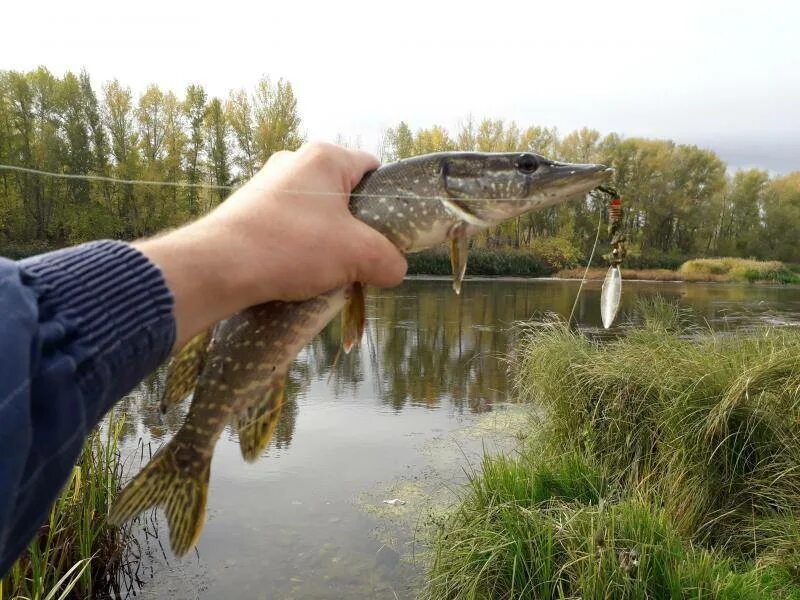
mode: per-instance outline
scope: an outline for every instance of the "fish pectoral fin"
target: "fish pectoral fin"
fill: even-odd
[[[452,228],[449,235],[451,264],[453,276],[453,288],[456,293],[460,295],[461,285],[464,278],[467,264],[468,248],[468,239],[466,236],[466,227],[461,223]]]
[[[192,338],[171,358],[168,367],[165,392],[160,402],[160,411],[165,414],[170,407],[180,402],[190,393],[194,390],[200,374],[205,366],[209,343],[212,336],[212,327]]]
[[[235,424],[238,432],[240,448],[243,458],[248,462],[253,462],[258,459],[261,453],[268,445],[276,429],[285,399],[285,379],[281,380],[270,388],[263,400],[254,406],[250,407],[235,417]]]
[[[365,298],[363,284],[356,282],[351,285],[345,305],[342,312],[342,347],[345,353],[349,353],[354,346],[359,342],[363,334],[365,322]]]
[[[484,229],[490,227],[492,224],[482,219],[467,208],[467,206],[461,203],[456,199],[441,198],[440,200],[446,209],[463,222]]]
[[[123,489],[111,510],[108,521],[118,526],[150,508],[160,506],[165,511],[170,533],[170,542],[173,552],[179,557],[185,555],[196,543],[202,531],[204,521],[210,471],[210,457],[191,449],[181,448],[174,437],[165,447],[156,454],[139,474]],[[179,452],[182,460],[178,460]],[[185,460],[188,453],[190,458]]]

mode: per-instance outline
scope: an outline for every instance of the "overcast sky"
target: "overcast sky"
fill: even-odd
[[[520,124],[555,125],[563,132],[582,126],[629,135],[660,136],[713,148],[733,166],[758,166],[779,172],[800,169],[800,2],[771,0],[747,1],[672,0],[668,2],[579,0],[547,2],[400,0],[394,2],[339,0],[315,3],[307,0],[190,2],[167,0],[45,2],[6,0],[1,9],[0,68],[23,70],[45,65],[57,74],[86,67],[97,84],[115,77],[139,92],[151,81],[180,92],[190,82],[202,82],[211,94],[225,94],[230,88],[251,87],[261,75],[288,78],[295,87],[305,131],[310,138],[359,137],[367,149],[374,149],[380,131],[404,119],[414,128],[436,124],[454,126],[468,114],[514,119]]]

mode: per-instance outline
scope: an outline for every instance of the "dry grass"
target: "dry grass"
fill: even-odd
[[[727,276],[705,273],[684,273],[667,269],[622,269],[622,279],[633,280],[662,281],[714,282],[720,282],[731,281]],[[560,270],[553,277],[565,279],[582,279],[584,274],[584,268]],[[608,268],[590,268],[587,276],[587,280],[601,281],[605,278]]]
[[[708,259],[696,259],[687,261],[676,271],[665,269],[622,269],[623,279],[634,280],[697,282],[762,282],[795,284],[800,282],[800,275],[781,261],[761,261],[737,258],[710,258]],[[558,271],[553,277],[565,279],[581,279],[584,275],[584,268],[575,268]],[[607,267],[590,268],[586,279],[601,281],[606,277]]]

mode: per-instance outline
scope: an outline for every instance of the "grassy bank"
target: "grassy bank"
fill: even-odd
[[[800,331],[766,330],[748,335],[716,336],[685,331],[680,313],[658,302],[642,306],[643,327],[614,342],[596,343],[555,323],[528,333],[515,358],[517,395],[545,410],[541,424],[517,458],[486,459],[481,475],[474,475],[460,507],[445,522],[437,536],[427,596],[437,598],[800,598]]]
[[[105,519],[111,503],[118,493],[123,470],[117,449],[123,421],[112,420],[105,435],[96,431],[87,442],[79,462],[73,470],[72,476],[51,509],[48,520],[23,556],[15,563],[6,577],[0,583],[0,600],[20,598],[36,599],[85,598],[102,598],[115,589],[117,573],[128,533],[108,526]]]

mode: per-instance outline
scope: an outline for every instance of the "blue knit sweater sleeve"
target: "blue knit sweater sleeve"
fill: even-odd
[[[110,407],[166,358],[174,342],[173,299],[158,268],[136,249],[122,242],[99,241],[14,262],[0,258],[0,578],[5,573],[42,524],[53,501],[69,477],[86,437]]]

